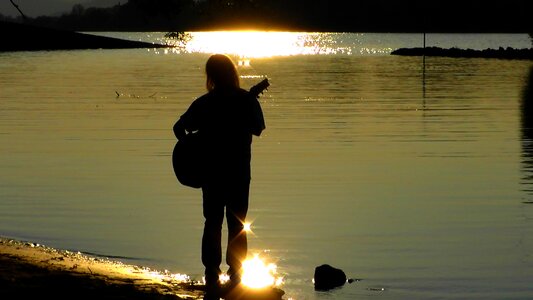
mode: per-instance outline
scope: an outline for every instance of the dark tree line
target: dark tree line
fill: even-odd
[[[70,12],[58,17],[43,17],[32,18],[25,21],[38,25],[81,31],[172,31],[244,28],[249,29],[320,31],[387,32],[516,32],[525,33],[533,31],[533,24],[530,20],[531,8],[530,0],[507,0],[503,2],[476,0],[405,0],[401,1],[323,0],[205,0],[201,1],[187,0],[130,0],[123,4],[108,8],[86,8],[81,5],[75,5]]]

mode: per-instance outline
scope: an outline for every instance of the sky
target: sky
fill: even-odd
[[[81,4],[87,7],[109,7],[119,3],[119,2],[126,3],[128,0],[14,0],[24,14],[30,17],[35,17],[45,15],[53,16],[72,11],[71,10],[73,5],[77,4]],[[18,16],[19,14],[15,7],[11,4],[10,0],[0,0],[0,14],[7,16]]]

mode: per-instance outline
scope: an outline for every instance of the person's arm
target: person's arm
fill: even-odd
[[[197,130],[198,128],[197,122],[198,118],[197,113],[199,105],[199,101],[194,101],[184,114],[180,117],[176,123],[174,124],[173,129],[174,134],[178,140],[181,139],[187,135],[187,132],[191,132]]]
[[[253,135],[260,136],[262,132],[266,127],[263,112],[260,104],[257,98],[254,97],[252,100],[251,111],[252,116],[251,121],[251,132]]]
[[[179,140],[186,136],[186,130],[184,124],[183,119],[180,117],[173,127],[173,131],[176,138]]]

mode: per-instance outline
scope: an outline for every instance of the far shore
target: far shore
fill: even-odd
[[[72,31],[62,30],[11,22],[0,21],[0,52],[27,51],[75,50],[90,49],[122,49],[145,48],[167,48],[173,46],[169,45],[119,39]],[[506,48],[478,50],[454,48],[426,47],[416,47],[414,48],[400,48],[391,52],[391,55],[410,56],[432,56],[451,57],[516,59],[529,60],[533,59],[533,48],[517,49],[508,47]]]
[[[392,51],[390,55],[411,56],[435,56],[444,57],[467,58],[487,58],[510,59],[533,60],[533,48],[520,49],[516,49],[509,47],[505,48],[478,50],[469,49],[449,48],[449,49],[437,47],[429,47],[423,48],[420,47],[416,48],[402,48]]]
[[[167,48],[172,46],[168,45],[120,39],[89,34],[72,31],[54,29],[19,23],[0,21],[0,52],[27,51],[75,50],[88,49],[122,49],[145,48]],[[533,48],[520,49],[506,48],[478,50],[454,48],[426,47],[425,48],[417,47],[415,48],[400,48],[391,52],[391,55],[410,56],[430,56],[451,57],[516,59],[529,60],[533,59]]]
[[[31,51],[54,50],[69,50],[92,49],[121,49],[144,48],[157,48],[170,47],[166,45],[106,37],[70,31],[54,29],[10,22],[0,22],[0,52],[13,51]]]

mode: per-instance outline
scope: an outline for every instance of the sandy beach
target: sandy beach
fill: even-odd
[[[36,297],[43,297],[47,299],[161,299],[204,299],[203,284],[190,280],[186,275],[178,274],[171,274],[165,271],[149,269],[145,267],[130,265],[108,259],[65,250],[59,250],[34,243],[14,240],[0,237],[0,299],[32,299]],[[238,300],[269,300],[282,299],[284,292],[278,289],[250,290],[239,286],[226,294],[224,299]]]
[[[162,272],[125,264],[107,259],[93,257],[76,252],[55,249],[33,243],[0,238],[0,299],[27,299],[35,297],[41,297],[53,299],[203,299],[203,292],[193,285],[184,278]]]

